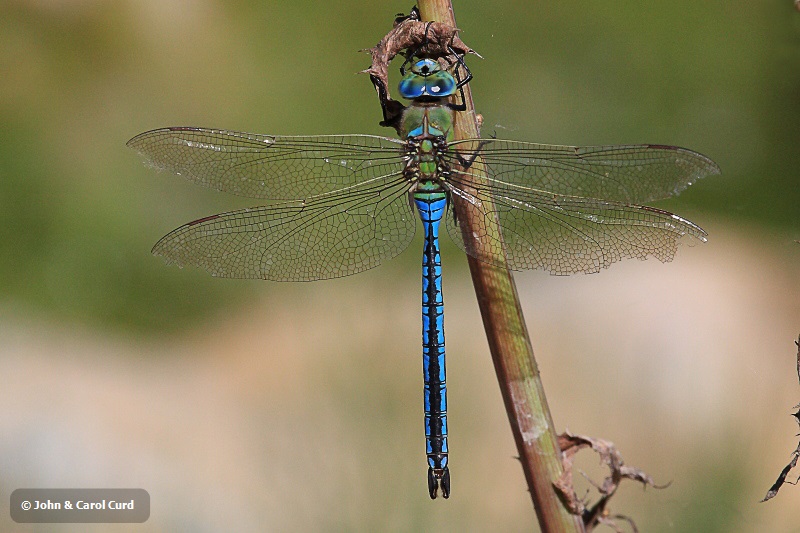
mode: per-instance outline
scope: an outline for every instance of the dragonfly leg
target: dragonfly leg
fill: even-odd
[[[455,111],[464,111],[467,109],[466,100],[463,87],[474,77],[463,59],[463,55],[459,54],[451,47],[449,47],[450,53],[456,57],[455,67],[453,72],[457,82],[457,88],[459,89],[461,97],[461,104],[448,104],[449,108]],[[459,74],[459,66],[463,67],[466,73],[465,79],[462,80]]]
[[[380,125],[386,127],[391,127],[399,131],[400,122],[403,112],[406,108],[403,104],[393,99],[388,96],[388,91],[382,80],[378,77],[371,74],[370,78],[378,95],[382,110],[383,120]]]
[[[464,59],[464,55],[459,53],[450,46],[449,49],[452,55],[456,57],[456,61],[458,65],[462,66],[465,71],[466,75],[464,79],[460,79],[458,72],[458,68],[454,69],[454,73],[457,80],[458,87],[461,88],[466,84],[474,78]]]

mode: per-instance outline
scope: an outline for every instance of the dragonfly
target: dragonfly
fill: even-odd
[[[358,134],[301,136],[266,135],[190,127],[170,127],[142,133],[127,142],[153,167],[177,174],[204,187],[261,200],[267,205],[206,216],[175,229],[154,244],[153,253],[178,266],[197,266],[218,277],[294,281],[322,280],[352,275],[372,268],[404,251],[413,239],[419,217],[423,230],[422,287],[422,338],[426,451],[429,497],[450,496],[444,320],[439,232],[442,220],[451,239],[468,255],[516,270],[541,269],[557,275],[597,272],[622,259],[655,257],[663,262],[671,261],[682,238],[706,242],[706,232],[695,224],[670,212],[640,204],[674,196],[700,178],[720,172],[713,160],[688,149],[663,145],[642,145],[571,147],[489,138],[455,140],[453,127],[455,114],[464,110],[463,87],[472,75],[458,75],[460,62],[449,65],[430,58],[415,58],[401,69],[400,94],[410,102],[399,119],[400,138]],[[479,214],[469,233],[461,230],[456,204],[468,205]],[[485,230],[492,219],[499,221],[500,235]],[[461,90],[462,104],[448,101]]]

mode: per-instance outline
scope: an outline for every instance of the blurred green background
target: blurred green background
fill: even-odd
[[[426,494],[419,352],[419,239],[399,258],[361,276],[306,285],[213,279],[202,272],[167,267],[148,252],[158,238],[186,221],[258,202],[214,193],[144,167],[124,142],[141,131],[169,125],[194,125],[273,134],[367,133],[389,135],[367,76],[368,56],[357,51],[374,45],[411,2],[340,2],[8,0],[0,4],[0,277],[0,406],[0,531],[63,531],[69,526],[30,527],[11,523],[6,508],[10,492],[19,487],[141,487],[151,492],[153,513],[145,525],[84,528],[93,531],[390,531],[521,531],[536,528],[502,407],[464,259],[449,242],[445,249],[453,483],[452,500],[430,502]],[[673,486],[660,492],[624,485],[612,509],[635,517],[642,531],[800,531],[800,492],[788,486],[770,503],[758,504],[796,445],[789,409],[799,400],[792,341],[800,330],[800,186],[800,15],[789,2],[464,2],[454,3],[462,38],[485,58],[470,58],[476,107],[484,118],[483,135],[557,144],[663,143],[689,147],[714,158],[724,172],[661,204],[709,230],[710,243],[680,250],[673,264],[627,262],[595,276],[555,278],[536,272],[516,276],[557,427],[614,440],[627,460]]]

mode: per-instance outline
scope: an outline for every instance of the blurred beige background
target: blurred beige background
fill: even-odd
[[[536,527],[491,363],[464,257],[450,242],[443,251],[453,492],[449,501],[429,501],[425,481],[420,338],[420,236],[402,256],[370,272],[335,281],[293,284],[212,279],[204,273],[165,266],[148,251],[160,236],[190,219],[259,202],[213,193],[148,169],[123,145],[133,134],[164,125],[193,125],[282,134],[353,133],[390,134],[377,125],[381,113],[367,78],[353,74],[367,66],[367,56],[355,52],[376,43],[407,3],[218,2],[8,0],[0,8],[0,274],[0,460],[0,531],[528,531]],[[787,485],[773,501],[758,504],[798,443],[790,408],[800,401],[794,341],[800,331],[800,230],[799,203],[800,16],[789,2],[546,4],[463,1],[455,6],[463,38],[486,58],[471,60],[476,105],[485,117],[484,134],[540,142],[575,144],[650,142],[685,145],[713,157],[724,172],[659,205],[697,222],[709,232],[708,244],[681,248],[673,263],[628,261],[596,275],[559,278],[532,271],[515,276],[555,422],[560,429],[612,440],[629,463],[672,485],[660,491],[625,483],[611,509],[635,518],[641,531],[717,532],[800,531],[800,489]],[[20,487],[142,487],[151,494],[151,520],[141,525],[22,525],[9,520],[9,493]],[[579,466],[594,475],[602,472],[588,453]]]

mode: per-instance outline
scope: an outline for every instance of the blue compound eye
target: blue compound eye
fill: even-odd
[[[410,72],[402,79],[399,85],[399,91],[402,97],[408,99],[415,99],[425,94],[426,90],[426,79],[412,72]]]
[[[432,96],[445,97],[454,94],[456,90],[456,82],[452,75],[445,71],[440,71],[426,78],[426,93]]]
[[[399,85],[399,91],[402,97],[409,99],[416,99],[424,96],[437,97],[445,97],[453,95],[456,91],[457,85],[456,81],[452,74],[442,69],[438,63],[430,59],[425,59],[419,61],[412,66],[410,71],[404,76]]]

